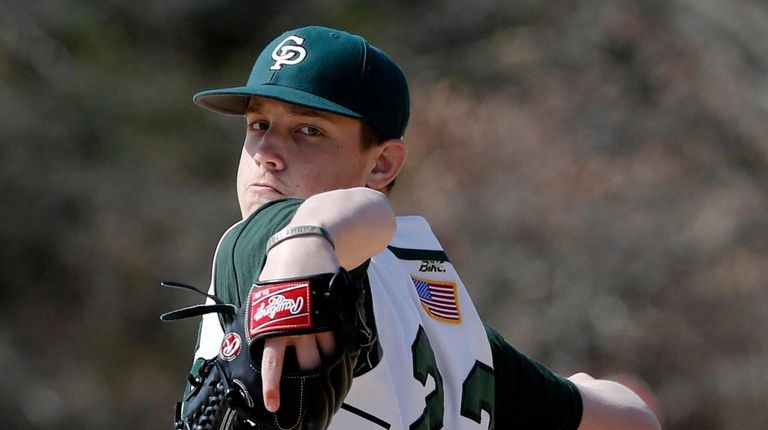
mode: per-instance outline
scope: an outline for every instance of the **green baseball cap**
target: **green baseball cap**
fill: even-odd
[[[288,31],[273,40],[261,53],[256,61],[246,84],[242,86],[204,91],[194,95],[193,100],[199,105],[218,112],[236,115],[244,115],[251,96],[260,96],[368,121],[380,132],[385,139],[402,137],[409,119],[410,101],[406,79],[400,68],[381,50],[371,45],[362,37],[342,31],[324,27],[312,26]]]

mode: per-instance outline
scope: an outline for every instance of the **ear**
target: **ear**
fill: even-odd
[[[375,148],[377,155],[375,162],[367,178],[366,186],[373,189],[384,192],[386,188],[397,176],[405,163],[407,156],[407,151],[404,143],[402,139],[389,139],[378,145]]]

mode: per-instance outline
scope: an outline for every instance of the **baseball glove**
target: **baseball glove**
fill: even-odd
[[[173,282],[165,282],[161,285],[193,290],[212,298],[216,304],[198,305],[163,314],[161,320],[171,321],[214,312],[219,313],[224,324],[224,338],[218,356],[203,363],[197,375],[190,375],[191,392],[184,400],[184,408],[177,404],[175,430],[216,430],[250,428],[273,430],[296,429],[326,429],[351,387],[355,364],[360,351],[358,336],[364,328],[363,301],[364,287],[341,267],[337,272],[306,277],[254,283],[243,306],[239,309],[193,287]],[[320,367],[309,371],[300,371],[297,362],[286,354],[280,386],[281,407],[274,413],[267,411],[263,404],[260,365],[264,341],[267,337],[315,333],[324,331],[333,331],[337,347],[333,357],[325,357]]]

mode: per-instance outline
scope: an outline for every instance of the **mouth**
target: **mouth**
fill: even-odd
[[[283,193],[278,190],[275,186],[269,184],[263,183],[255,182],[247,185],[247,190],[249,191],[261,193],[270,193],[282,195]]]

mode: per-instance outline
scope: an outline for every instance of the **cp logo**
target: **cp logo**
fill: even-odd
[[[280,70],[283,65],[294,65],[303,61],[306,55],[306,49],[302,46],[304,39],[297,36],[288,36],[273,51],[271,56],[275,63],[269,70]]]
[[[230,361],[237,357],[241,349],[242,342],[240,337],[237,333],[231,332],[224,337],[221,347],[220,352],[221,358],[227,361]]]

